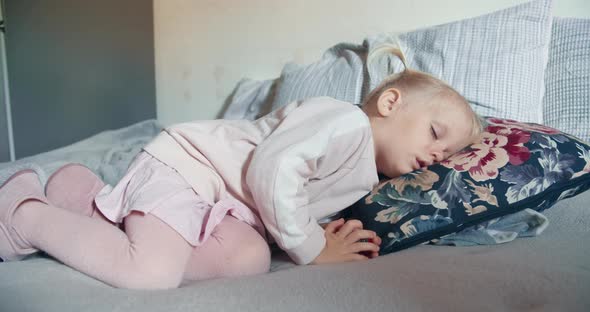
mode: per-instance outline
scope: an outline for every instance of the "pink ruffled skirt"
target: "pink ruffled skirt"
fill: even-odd
[[[133,211],[137,211],[145,214],[149,213],[159,218],[175,230],[189,243],[194,246],[199,246],[205,242],[215,228],[221,221],[225,215],[229,214],[251,225],[265,238],[265,231],[261,221],[250,209],[240,202],[232,198],[221,200],[212,205],[204,201],[182,177],[177,171],[158,160],[146,152],[141,152],[133,161],[127,172],[114,188],[107,184],[95,198],[96,207],[110,220],[117,223],[121,223],[125,217]]]

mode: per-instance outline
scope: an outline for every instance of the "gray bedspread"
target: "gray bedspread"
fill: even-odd
[[[44,153],[20,159],[14,162],[0,163],[0,184],[20,169],[35,169],[43,183],[51,173],[66,163],[75,162],[84,164],[102,177],[108,183],[113,185],[122,177],[131,161],[144,145],[160,132],[163,127],[155,120],[146,120],[124,128],[102,132],[86,139],[64,147]]]
[[[364,262],[317,266],[295,266],[289,263],[283,253],[278,252],[273,255],[272,273],[242,278],[209,280],[185,285],[179,289],[160,291],[137,291],[114,289],[46,257],[37,257],[23,261],[0,264],[0,311],[232,311],[513,311],[588,311],[590,307],[590,235],[590,191],[561,202],[546,212],[551,224],[542,235],[534,238],[520,238],[508,244],[467,247],[420,246]]]
[[[39,255],[20,262],[0,263],[0,311],[225,311],[492,311],[590,311],[590,191],[560,202],[556,206],[544,212],[550,222],[544,233],[537,237],[517,239],[511,243],[489,246],[455,247],[422,245],[365,262],[318,266],[294,266],[283,252],[274,251],[271,273],[250,277],[212,280],[185,284],[179,289],[160,291],[138,291],[115,289],[69,268],[46,256]],[[114,183],[140,148],[161,129],[155,121],[147,121],[121,130],[106,132],[68,147],[12,163],[0,164],[0,181],[19,168],[31,167],[39,170],[43,179],[59,166],[68,161],[81,162],[100,173],[107,182]]]

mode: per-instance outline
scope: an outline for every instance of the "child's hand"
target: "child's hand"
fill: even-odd
[[[379,246],[382,240],[372,231],[362,229],[362,223],[358,220],[349,220],[345,223],[343,219],[339,219],[329,223],[325,228],[326,245],[319,255],[312,262],[312,264],[334,263],[343,262],[365,260],[369,258],[374,258],[378,256]]]

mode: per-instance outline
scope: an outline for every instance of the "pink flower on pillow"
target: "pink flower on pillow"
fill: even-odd
[[[485,181],[491,179],[497,178],[500,168],[504,167],[507,163],[514,165],[520,165],[529,159],[530,151],[523,145],[530,140],[530,133],[517,128],[506,127],[499,125],[490,125],[482,135],[482,139],[480,143],[473,144],[468,150],[457,153],[441,163],[444,166],[461,172],[468,171],[472,178],[477,181]]]
[[[509,158],[509,162],[513,165],[520,165],[525,162],[530,158],[530,152],[528,148],[523,145],[530,140],[531,133],[517,128],[508,128],[500,126],[488,126],[486,131],[497,135],[505,136],[507,139],[507,143],[502,147],[507,151]]]
[[[488,118],[487,121],[491,124],[499,126],[503,126],[507,128],[517,128],[521,130],[538,132],[546,134],[558,134],[561,132],[553,128],[537,124],[531,123],[523,123],[516,121],[508,119]]]

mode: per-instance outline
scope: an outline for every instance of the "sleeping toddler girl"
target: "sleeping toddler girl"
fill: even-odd
[[[361,107],[325,97],[297,101],[280,108],[257,120],[215,120],[184,123],[166,128],[136,156],[123,178],[114,186],[106,185],[88,169],[78,164],[66,165],[52,174],[43,190],[35,171],[19,171],[0,187],[0,259],[14,261],[41,250],[67,265],[114,287],[129,288],[176,288],[182,281],[267,273],[270,265],[269,243],[276,243],[297,264],[319,264],[366,260],[378,256],[380,240],[373,231],[365,230],[358,220],[337,220],[321,225],[317,221],[341,211],[372,190],[378,184],[378,172],[393,178],[440,161],[474,142],[481,132],[481,123],[464,98],[445,83],[425,73],[405,68],[403,72],[391,76],[370,93]]]

